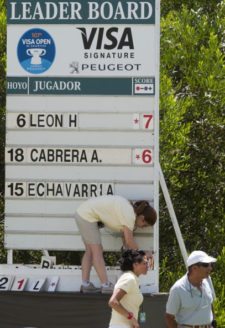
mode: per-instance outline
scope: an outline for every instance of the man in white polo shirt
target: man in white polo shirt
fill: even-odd
[[[168,300],[166,307],[166,316],[165,316],[167,328],[211,328],[213,319],[212,305],[215,295],[209,276],[212,270],[212,263],[216,262],[215,258],[207,255],[204,251],[193,251],[188,258],[187,261],[188,272],[171,287]]]

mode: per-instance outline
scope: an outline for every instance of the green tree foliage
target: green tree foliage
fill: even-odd
[[[161,16],[164,17],[169,13],[172,11],[175,11],[180,12],[181,7],[186,5],[187,9],[196,11],[200,10],[202,13],[206,13],[208,15],[206,16],[211,16],[211,12],[213,17],[217,9],[217,6],[221,4],[221,0],[208,1],[204,0],[161,0]]]
[[[221,328],[225,327],[225,286],[224,282],[225,270],[225,247],[223,247],[221,254],[218,258],[216,264],[215,271],[212,275],[213,281],[217,291],[217,297],[216,301],[214,305],[214,309],[216,314],[216,317],[219,324],[217,328]]]
[[[162,8],[164,15],[161,20],[161,70],[160,125],[161,129],[160,140],[161,165],[166,178],[170,193],[187,249],[189,252],[195,249],[201,249],[220,258],[213,277],[218,298],[215,309],[219,322],[219,327],[223,327],[224,321],[224,290],[221,286],[224,258],[224,245],[225,215],[224,210],[225,198],[225,175],[224,171],[225,163],[225,46],[224,38],[225,22],[225,1],[208,2],[198,1],[194,3],[187,1],[183,7],[179,1],[163,1]],[[160,248],[161,270],[160,275],[161,289],[167,290],[171,285],[181,274],[177,275],[177,264],[184,268],[181,256],[166,206],[163,201],[159,202],[161,206],[160,225]]]
[[[183,7],[180,11],[173,11],[161,20],[161,110],[161,161],[178,217],[180,221],[181,229],[184,234],[186,244],[189,250],[196,248],[204,248],[216,254],[220,253],[224,244],[224,230],[225,224],[224,207],[225,183],[224,174],[225,158],[224,154],[225,144],[224,110],[225,100],[225,92],[224,37],[220,31],[225,28],[224,14],[225,10],[225,3],[223,0],[218,7],[220,11],[215,12],[215,18],[212,25],[208,16]],[[161,245],[167,249],[166,240],[170,240],[162,220],[161,229]],[[167,219],[164,224],[168,225]]]

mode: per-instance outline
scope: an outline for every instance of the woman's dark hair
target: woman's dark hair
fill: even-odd
[[[146,253],[142,250],[134,250],[130,249],[123,252],[121,257],[119,261],[121,271],[125,272],[126,271],[133,271],[133,264],[136,263],[140,263],[143,261],[145,254]]]
[[[133,202],[133,207],[136,215],[143,215],[145,220],[149,225],[153,226],[155,223],[157,219],[157,214],[155,210],[148,202],[149,201],[143,200],[141,200],[134,203]]]

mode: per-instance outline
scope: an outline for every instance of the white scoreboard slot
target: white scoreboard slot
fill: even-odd
[[[27,113],[8,113],[6,120],[6,127],[9,129],[17,129],[21,130],[26,129],[37,130],[48,129],[52,130],[55,129],[59,130],[68,129],[93,130],[106,130],[110,131],[117,130],[153,130],[154,126],[153,112],[147,113],[122,113],[118,112],[114,113],[102,113],[98,112],[92,113],[59,113],[33,112]]]
[[[153,164],[153,149],[149,148],[134,148],[136,149],[128,148],[102,148],[98,147],[94,148],[75,148],[68,147],[62,148],[53,146],[48,148],[44,147],[26,147],[28,148],[20,147],[6,147],[5,159],[6,163],[10,163],[44,165],[55,164],[60,165],[64,164],[67,165],[71,164],[76,165],[132,165],[148,165]]]

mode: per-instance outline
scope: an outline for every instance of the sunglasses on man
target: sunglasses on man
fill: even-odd
[[[210,266],[213,267],[213,263],[206,263],[200,262],[195,264],[198,266],[201,266],[206,268]]]

